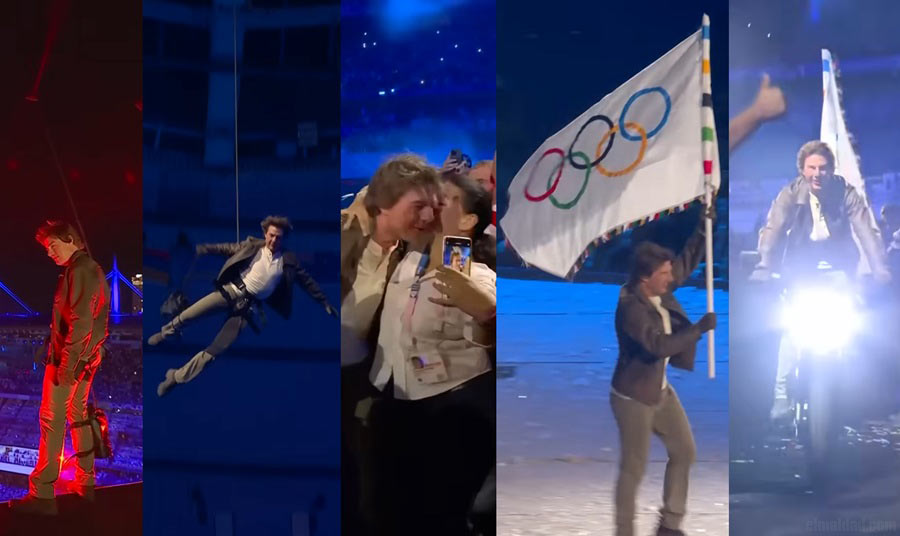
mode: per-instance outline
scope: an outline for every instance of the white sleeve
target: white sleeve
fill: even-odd
[[[496,300],[496,273],[485,265],[481,263],[475,263],[473,262],[471,266],[471,277],[479,287],[491,294]],[[477,331],[484,329],[470,316],[466,315],[466,321],[463,333],[465,339],[475,345],[486,348],[489,347],[475,342]]]

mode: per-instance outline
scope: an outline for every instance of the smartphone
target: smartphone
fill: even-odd
[[[446,236],[443,240],[443,265],[451,269],[470,275],[471,267],[471,261],[472,243],[471,238],[455,236]]]

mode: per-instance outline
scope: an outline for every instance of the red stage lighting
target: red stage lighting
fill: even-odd
[[[71,0],[54,0],[50,13],[50,18],[45,42],[39,68],[30,93],[25,99],[31,102],[38,102],[38,91],[50,56],[51,50],[59,34],[61,25],[67,18],[69,10],[71,4]]]

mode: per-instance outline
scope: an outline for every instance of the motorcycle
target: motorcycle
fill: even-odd
[[[811,478],[815,482],[825,478],[843,430],[845,415],[842,410],[849,405],[849,401],[842,401],[842,380],[852,373],[851,367],[859,356],[858,343],[864,324],[862,295],[843,271],[835,270],[826,263],[820,263],[815,273],[783,285],[781,304],[782,351],[793,352],[792,364],[787,383],[788,402],[791,409],[789,427],[794,437],[804,448]]]

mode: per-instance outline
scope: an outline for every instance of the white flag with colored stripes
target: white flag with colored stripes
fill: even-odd
[[[835,156],[835,174],[843,177],[848,183],[856,188],[858,193],[868,202],[864,182],[859,165],[858,157],[851,143],[840,101],[840,92],[836,77],[836,67],[829,50],[822,48],[823,88],[823,103],[820,132],[820,140],[828,144]],[[861,250],[859,272],[865,274],[872,272],[865,254]],[[869,209],[870,223],[874,228],[878,229],[873,212]],[[854,232],[854,238],[859,248],[859,244]]]
[[[865,191],[864,184],[859,167],[857,156],[851,144],[840,102],[840,96],[834,72],[834,65],[830,51],[822,48],[823,80],[823,103],[820,133],[820,140],[828,144],[835,156],[835,174],[842,176],[863,195]]]
[[[668,210],[676,210],[705,195],[707,184],[717,191],[720,179],[709,71],[709,18],[704,14],[702,28],[609,94],[543,143],[524,164],[512,180],[509,190],[509,208],[500,223],[510,245],[525,262],[557,276],[565,277],[577,270],[591,244],[604,240],[628,227],[641,224]]]

